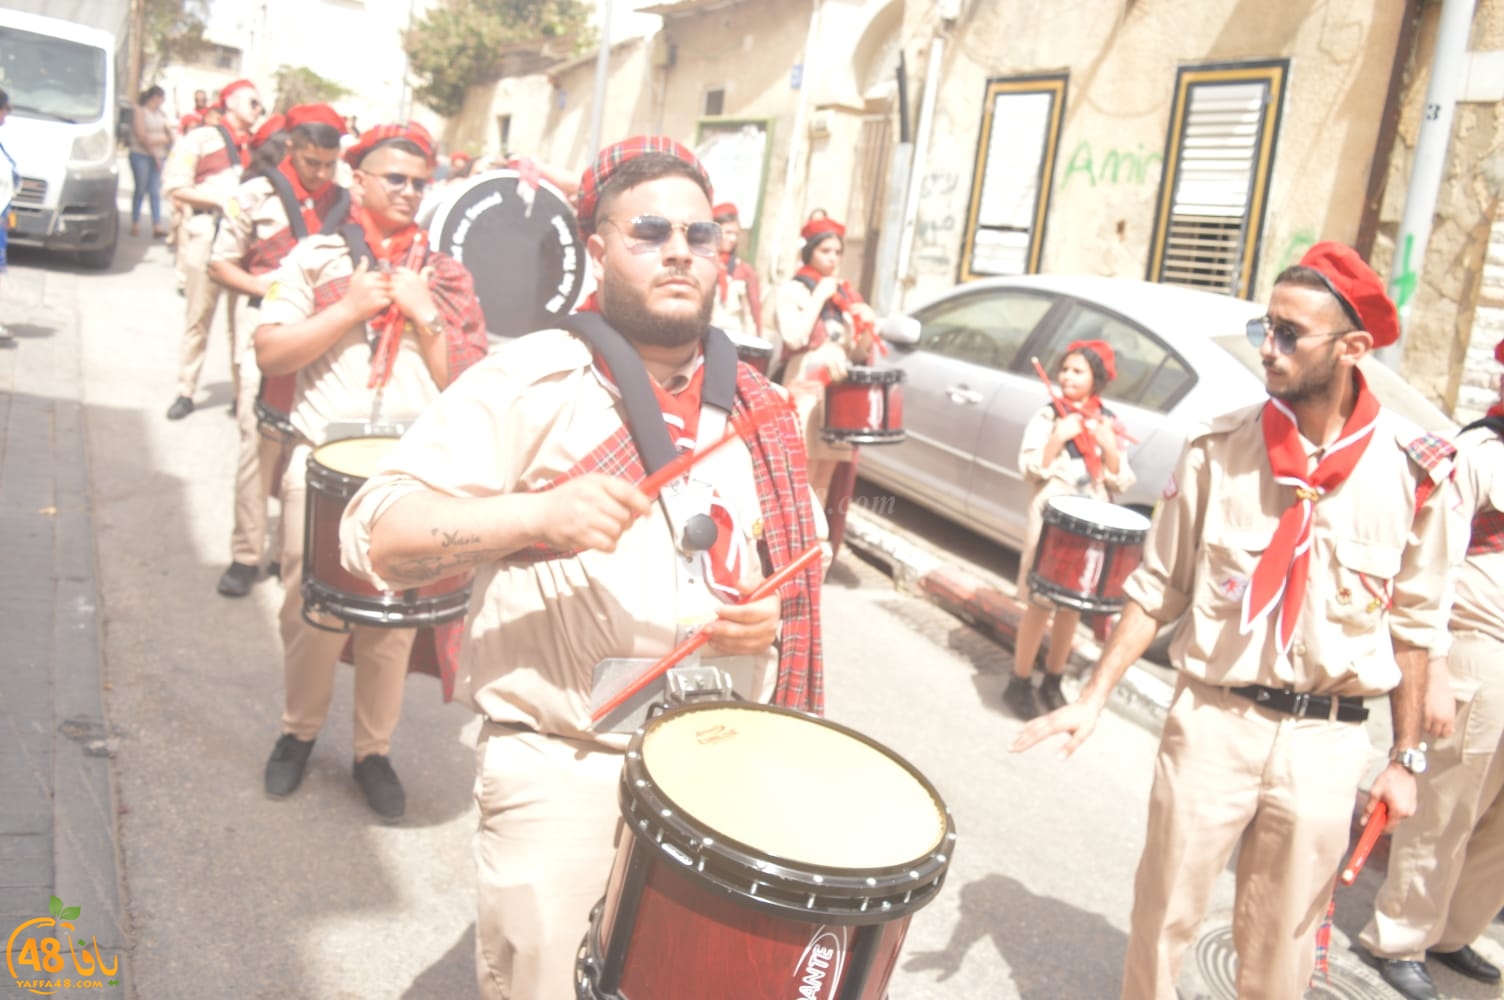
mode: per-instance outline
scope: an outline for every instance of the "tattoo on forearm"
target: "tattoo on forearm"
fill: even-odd
[[[441,546],[445,549],[475,544],[482,541],[481,535],[475,534],[467,534],[461,531],[445,531],[437,529],[441,539]]]
[[[388,575],[397,581],[420,583],[451,576],[471,569],[478,563],[501,560],[510,552],[498,549],[484,549],[446,555],[423,556],[394,563]]]

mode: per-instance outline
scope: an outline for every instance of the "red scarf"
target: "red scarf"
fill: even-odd
[[[351,204],[350,218],[362,227],[368,246],[384,272],[404,267],[417,271],[421,269],[427,257],[427,236],[413,223],[390,235],[384,235],[370,215],[360,206]],[[399,349],[401,337],[407,322],[396,302],[370,320],[368,325],[377,338],[372,355],[368,388],[384,387],[389,381]]]
[[[1099,443],[1093,432],[1093,426],[1103,415],[1103,406],[1100,396],[1093,394],[1078,403],[1073,403],[1062,395],[1057,399],[1067,408],[1067,412],[1076,412],[1082,415],[1083,421],[1081,432],[1073,438],[1072,442],[1080,456],[1093,483],[1100,485],[1104,479],[1104,464]]]
[[[1504,401],[1493,404],[1486,412],[1487,417],[1504,419]]]
[[[1258,563],[1244,597],[1240,629],[1245,635],[1278,605],[1279,609],[1277,640],[1282,653],[1290,649],[1308,578],[1311,528],[1316,501],[1343,484],[1361,458],[1373,435],[1380,408],[1378,400],[1369,390],[1360,372],[1354,372],[1358,397],[1337,441],[1328,449],[1314,471],[1307,476],[1308,460],[1303,449],[1294,415],[1285,404],[1271,397],[1261,413],[1262,428],[1271,469],[1277,482],[1295,489],[1295,501],[1283,512],[1269,544]]]
[[[310,191],[304,187],[296,170],[291,163],[290,158],[284,158],[278,166],[279,172],[289,181],[291,188],[298,203],[308,232],[315,233],[321,229],[323,221],[316,207],[316,203],[329,191],[333,181],[328,181],[316,191]],[[370,242],[370,233],[367,229],[367,238]]]

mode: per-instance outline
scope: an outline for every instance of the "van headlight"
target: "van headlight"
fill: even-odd
[[[94,166],[112,159],[115,145],[113,133],[105,127],[75,138],[70,155],[70,166]]]

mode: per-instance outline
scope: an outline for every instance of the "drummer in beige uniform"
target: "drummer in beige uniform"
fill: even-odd
[[[1026,721],[1038,716],[1041,703],[1048,712],[1067,703],[1060,686],[1081,613],[1031,593],[1028,579],[1044,523],[1045,507],[1056,497],[1081,496],[1107,503],[1137,481],[1118,438],[1118,426],[1113,414],[1102,405],[1100,396],[1116,375],[1115,353],[1106,341],[1071,341],[1061,359],[1057,375],[1068,412],[1063,415],[1053,402],[1039,409],[1024,428],[1018,466],[1025,481],[1033,485],[1024,535],[1025,547],[1020,557],[1017,592],[1025,608],[1018,627],[1013,675],[1003,693],[1004,701],[1017,717]],[[1031,679],[1036,656],[1047,627],[1051,637],[1045,675],[1036,694]]]
[[[186,313],[176,397],[167,412],[168,419],[179,420],[192,413],[210,329],[222,288],[208,276],[208,266],[217,223],[224,204],[234,196],[244,169],[250,162],[250,129],[263,110],[255,84],[243,79],[230,83],[220,91],[224,112],[218,125],[195,128],[174,145],[163,171],[162,191],[185,216],[177,238],[177,261],[183,277]],[[234,308],[231,304],[227,321],[234,350]]]
[[[265,769],[265,790],[275,798],[288,795],[300,785],[312,747],[329,711],[337,662],[348,636],[314,627],[303,620],[303,551],[307,463],[311,450],[337,437],[358,436],[375,417],[377,390],[369,387],[381,329],[401,329],[394,363],[381,395],[380,425],[411,424],[453,379],[487,352],[484,324],[469,272],[446,255],[424,252],[424,238],[412,220],[433,164],[431,139],[421,127],[411,124],[375,126],[344,154],[353,167],[351,220],[373,258],[355,261],[356,252],[344,235],[310,235],[286,256],[264,298],[254,343],[258,365],[268,376],[296,372],[299,379],[289,420],[298,435],[281,486],[284,519],[282,565],[285,595],[280,614],[286,697],[280,736]],[[353,630],[355,673],[354,775],[372,809],[387,820],[402,816],[406,796],[387,756],[398,719],[415,629],[357,626]]]
[[[475,568],[457,695],[485,718],[477,749],[477,972],[482,996],[515,1000],[572,998],[575,959],[612,864],[619,773],[627,735],[591,721],[597,666],[624,657],[638,674],[698,628],[711,629],[705,662],[725,662],[740,696],[819,712],[822,706],[818,565],[767,600],[727,603],[822,540],[823,528],[807,484],[799,428],[778,388],[727,353],[712,371],[706,346],[718,248],[708,177],[692,152],[666,137],[639,137],[605,149],[580,182],[579,213],[596,277],[599,316],[622,335],[611,365],[582,337],[562,330],[534,332],[499,349],[439,399],[347,507],[342,534],[346,565],[375,578],[411,584]],[[734,377],[735,410],[768,415],[748,439],[719,449],[655,502],[636,487],[644,471],[626,422],[623,393],[645,402],[648,422],[662,417],[681,448],[703,441],[725,418],[708,401]],[[672,499],[700,496],[718,525],[708,551],[679,530],[686,509]]]
[[[1400,827],[1393,837],[1385,881],[1375,900],[1375,913],[1359,937],[1389,984],[1410,1000],[1434,1000],[1438,995],[1424,961],[1428,956],[1477,981],[1497,984],[1501,970],[1472,947],[1504,904],[1504,378],[1501,374],[1498,399],[1485,418],[1467,427],[1457,438],[1457,461],[1451,481],[1457,495],[1449,506],[1457,520],[1454,595],[1449,652],[1432,660],[1425,727],[1432,740],[1426,772],[1420,778],[1417,817]],[[1504,366],[1503,340],[1495,348],[1495,359]]]
[[[259,323],[260,302],[270,286],[274,272],[302,235],[331,230],[348,217],[349,192],[334,182],[344,121],[328,104],[308,104],[290,108],[283,123],[290,135],[287,156],[264,173],[244,181],[226,205],[208,264],[213,280],[241,294],[234,361],[240,373],[236,410],[239,439],[231,546],[232,561],[219,580],[217,592],[228,597],[245,596],[256,579],[267,545],[267,507],[274,477],[283,466],[290,443],[259,428],[255,404],[261,380],[250,335]],[[296,230],[290,222],[289,201],[299,217]],[[280,559],[280,551],[272,551],[271,559]]]
[[[1418,428],[1379,405],[1356,367],[1369,350],[1398,340],[1398,318],[1378,276],[1347,246],[1321,242],[1275,280],[1267,317],[1250,324],[1250,341],[1258,337],[1271,400],[1218,418],[1193,431],[1153,522],[1142,565],[1127,583],[1128,605],[1079,701],[1027,724],[1012,746],[1020,751],[1054,734],[1067,734],[1064,753],[1073,753],[1093,731],[1112,689],[1162,626],[1185,613],[1170,649],[1180,675],[1161,740],[1143,854],[1138,871],[1122,996],[1173,999],[1185,950],[1198,934],[1214,884],[1235,849],[1238,853],[1234,926],[1240,999],[1301,997],[1315,966],[1315,939],[1349,835],[1355,793],[1372,757],[1362,700],[1389,693],[1395,740],[1390,761],[1373,783],[1364,813],[1385,802],[1393,825],[1414,813],[1427,653],[1445,637],[1443,596],[1449,529],[1439,489],[1417,508],[1432,451]]]

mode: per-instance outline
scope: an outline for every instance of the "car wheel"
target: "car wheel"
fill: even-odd
[[[78,259],[82,267],[92,270],[108,270],[112,265],[118,243],[120,230],[117,213],[116,219],[112,226],[109,241],[102,246],[89,250],[78,252]]]

